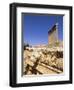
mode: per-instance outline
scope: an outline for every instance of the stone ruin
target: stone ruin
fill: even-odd
[[[33,47],[26,47],[23,53],[23,75],[33,75],[37,74],[35,75],[40,74],[58,74],[63,72],[63,45],[62,41],[61,44],[58,39],[58,38],[57,34],[58,36],[57,29],[57,25],[54,25],[52,29],[48,32],[48,45],[47,45],[44,47],[39,47],[41,48],[37,47],[39,48]]]
[[[32,48],[28,48],[28,46],[24,52],[24,56],[23,54],[24,58],[23,62],[26,64],[24,64],[25,68],[22,70],[24,70],[24,74],[28,74],[28,71],[29,71],[31,72],[29,74],[34,74],[36,73],[32,71],[36,71],[37,74],[37,71],[38,71],[43,74],[47,74],[49,72],[43,73],[45,72],[41,72],[39,71],[41,70],[36,70],[37,65],[40,64],[46,64],[44,65],[53,67],[53,71],[54,69],[58,69],[56,71],[57,74],[59,69],[60,72],[63,72],[63,52],[61,48],[61,50],[54,48],[56,49],[47,49],[49,48],[44,49],[40,48],[42,49],[38,48],[40,49]],[[29,65],[32,70],[30,71],[29,69]],[[30,62],[31,61],[33,62]]]

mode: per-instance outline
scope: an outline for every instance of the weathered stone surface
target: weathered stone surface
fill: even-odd
[[[29,48],[31,47],[28,48],[27,46],[26,50],[24,50],[23,56],[24,60],[23,61],[24,63],[23,68],[24,66],[23,72],[26,72],[26,74],[35,74],[33,73],[38,74],[36,73],[40,74],[36,71],[35,70],[37,70],[41,73],[45,74],[49,74],[47,73],[51,74],[51,72],[54,73],[58,73],[57,72],[59,69],[62,73],[63,71],[63,52],[62,47],[60,50],[59,47],[53,48]],[[52,71],[53,70],[49,70],[49,69],[42,66],[41,67],[41,63],[42,63],[49,66],[53,67],[53,69],[55,69],[56,67],[57,71],[55,72],[53,71],[55,70]],[[28,70],[27,72],[25,67],[24,68],[25,64],[27,66],[28,65],[32,67],[32,69],[30,72],[29,69],[26,69]],[[34,70],[34,73],[33,71]]]

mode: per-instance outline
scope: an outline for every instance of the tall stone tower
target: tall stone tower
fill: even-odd
[[[51,28],[52,29],[48,31],[48,44],[50,45],[54,45],[57,41],[58,43],[58,23],[57,23]]]

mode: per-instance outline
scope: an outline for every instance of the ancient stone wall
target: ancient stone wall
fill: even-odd
[[[48,31],[48,44],[50,45],[54,45],[58,40],[58,35],[57,31],[58,33],[57,25],[55,25],[51,28],[52,29]]]

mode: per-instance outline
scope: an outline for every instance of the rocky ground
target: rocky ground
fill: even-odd
[[[56,73],[60,71],[61,72],[63,72],[63,49],[58,47],[50,48],[38,48],[26,47],[25,51],[24,49],[23,58],[23,73],[24,75],[31,74],[48,74],[52,73],[54,72],[51,72],[56,70]],[[52,71],[50,72],[48,68],[52,69],[50,70]]]

